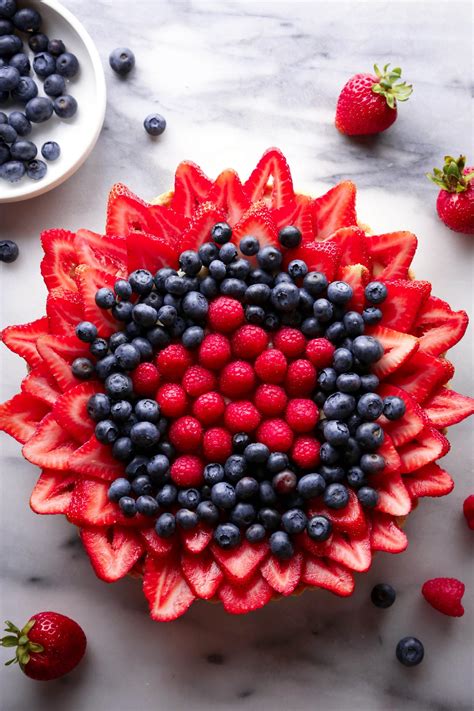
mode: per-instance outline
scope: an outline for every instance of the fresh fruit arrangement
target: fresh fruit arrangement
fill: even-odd
[[[354,184],[344,181],[316,200],[295,192],[287,163],[278,149],[269,149],[245,183],[230,169],[211,181],[193,162],[178,165],[174,189],[156,204],[147,204],[118,184],[109,196],[105,234],[51,230],[41,234],[45,255],[40,269],[49,291],[45,317],[30,324],[5,328],[3,342],[30,366],[20,393],[0,407],[0,427],[24,444],[23,455],[43,470],[30,500],[33,510],[41,514],[63,514],[78,527],[96,574],[109,583],[131,573],[141,576],[153,620],[172,620],[185,612],[196,598],[220,600],[229,613],[245,613],[308,587],[322,587],[345,597],[354,591],[353,573],[368,570],[374,551],[403,552],[408,542],[400,524],[422,496],[444,496],[454,487],[450,475],[435,462],[450,449],[443,430],[474,412],[474,401],[447,388],[454,370],[445,353],[465,334],[467,316],[431,294],[431,284],[413,279],[408,271],[418,242],[411,232],[370,235],[357,225]]]
[[[440,187],[437,202],[437,211],[440,218],[448,228],[454,231],[469,234],[474,234],[474,185],[473,181],[474,175],[474,167],[466,167],[466,157],[461,155],[457,160],[450,156],[445,156],[445,162],[442,170],[436,168],[427,177]]]
[[[77,103],[74,97],[68,93],[67,81],[75,77],[80,69],[77,57],[67,49],[61,39],[50,39],[41,31],[42,19],[40,13],[34,8],[18,8],[15,0],[4,0],[0,5],[0,106],[20,104],[24,106],[23,110],[11,110],[8,114],[0,110],[0,178],[15,183],[26,175],[33,180],[41,180],[47,173],[47,164],[37,157],[38,149],[35,143],[27,138],[32,132],[33,124],[47,122],[54,114],[62,119],[71,119],[77,111]],[[55,141],[48,141],[41,148],[42,157],[48,161],[58,160],[61,148]],[[39,96],[38,82],[30,76],[31,68],[43,85],[44,96]],[[31,62],[24,44],[25,35],[33,57]]]

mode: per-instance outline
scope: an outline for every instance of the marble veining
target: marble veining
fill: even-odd
[[[109,99],[105,126],[94,153],[76,175],[55,191],[25,204],[0,207],[0,234],[19,241],[22,257],[13,265],[3,266],[0,284],[1,326],[29,321],[43,314],[45,292],[38,270],[41,255],[38,232],[49,227],[104,229],[106,191],[119,179],[146,198],[168,189],[175,166],[183,158],[195,159],[211,175],[230,165],[247,175],[267,145],[280,145],[291,164],[296,185],[317,194],[345,177],[357,181],[359,217],[377,230],[412,229],[421,240],[414,268],[420,278],[432,280],[436,293],[457,308],[469,306],[468,294],[472,292],[472,239],[450,233],[437,220],[434,209],[436,191],[423,176],[447,153],[472,152],[471,75],[466,61],[472,42],[471,3],[434,0],[398,2],[268,2],[145,0],[63,0],[90,30],[106,65]],[[54,683],[39,685],[0,667],[1,711],[178,711],[185,710],[310,711],[467,711],[472,708],[473,616],[472,536],[459,515],[463,498],[472,491],[472,427],[465,423],[451,430],[452,451],[443,461],[456,480],[456,489],[447,500],[424,500],[408,522],[409,549],[400,556],[379,555],[349,601],[319,591],[280,601],[244,618],[228,617],[219,606],[199,603],[173,625],[150,623],[138,582],[129,578],[111,586],[96,580],[73,528],[59,517],[37,517],[28,509],[28,498],[38,471],[21,458],[19,445],[2,435],[0,492],[1,618],[18,621],[41,609],[58,609],[80,621],[89,637],[88,657],[74,673]],[[351,73],[368,70],[374,61],[399,63],[416,91],[400,111],[399,121],[385,134],[375,138],[346,139],[332,127],[337,93]],[[461,577],[468,586],[463,620],[444,618],[426,605],[419,592],[423,580],[441,574]],[[421,637],[427,654],[419,668],[403,669],[393,657],[397,640],[408,633]],[[120,44],[134,48],[138,66],[126,82],[113,76],[106,63],[109,51]],[[20,360],[2,349],[0,373],[1,400],[13,396],[24,373]],[[454,386],[467,393],[471,385],[471,334],[451,352],[456,371]],[[389,581],[399,590],[396,604],[387,611],[375,609],[368,599],[373,583]],[[169,124],[164,136],[152,141],[141,128],[142,119],[155,109],[165,115]]]

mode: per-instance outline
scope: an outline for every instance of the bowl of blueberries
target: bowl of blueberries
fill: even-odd
[[[77,170],[92,151],[103,125],[106,103],[105,77],[99,55],[92,40],[80,22],[56,0],[0,0],[0,203],[16,202],[45,193],[63,182]]]

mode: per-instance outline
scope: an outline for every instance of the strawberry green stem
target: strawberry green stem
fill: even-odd
[[[43,646],[29,640],[28,635],[35,623],[35,619],[31,619],[21,630],[10,621],[6,621],[5,631],[9,634],[0,639],[0,643],[2,647],[12,648],[16,647],[15,657],[6,662],[5,667],[18,662],[23,669],[30,660],[31,653],[39,653],[44,651]]]
[[[432,173],[427,175],[428,178],[442,189],[452,193],[460,193],[467,190],[469,181],[474,179],[474,172],[466,174],[464,172],[466,161],[466,157],[461,154],[457,160],[450,156],[445,156],[443,169],[434,168]]]
[[[394,110],[396,101],[407,101],[413,90],[412,85],[409,85],[405,82],[397,83],[401,77],[401,68],[399,67],[389,70],[389,64],[385,64],[382,72],[375,63],[374,70],[379,81],[372,86],[372,91],[385,97],[387,105]]]

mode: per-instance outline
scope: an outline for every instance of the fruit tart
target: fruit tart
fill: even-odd
[[[401,524],[422,496],[443,496],[453,489],[453,479],[437,462],[450,448],[444,429],[474,412],[474,401],[448,388],[454,368],[445,355],[467,330],[467,316],[431,294],[431,283],[414,279],[409,271],[418,240],[408,231],[372,235],[358,224],[355,208],[356,187],[346,180],[316,199],[295,192],[285,157],[275,148],[266,151],[247,181],[227,169],[212,182],[192,161],[178,165],[173,190],[149,205],[118,183],[109,194],[105,232],[48,230],[41,237],[45,254],[40,267],[48,292],[45,317],[28,324],[6,327],[1,336],[6,346],[25,359],[28,369],[19,393],[0,407],[0,427],[23,444],[23,457],[43,470],[31,495],[31,508],[39,514],[63,514],[78,529],[96,575],[110,583],[130,573],[141,580],[153,620],[170,621],[182,615],[196,599],[220,601],[228,613],[246,613],[307,588],[323,588],[343,597],[354,591],[354,572],[368,571],[375,551],[401,553],[408,545]]]

